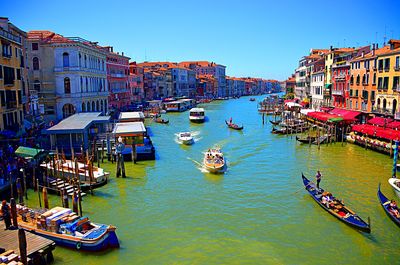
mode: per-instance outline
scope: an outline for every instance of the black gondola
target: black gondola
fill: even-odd
[[[311,142],[312,144],[316,139],[316,137],[308,136],[304,138],[299,138],[301,137],[296,136],[296,140],[302,143],[306,143],[307,144]]]
[[[236,125],[238,124],[230,123],[225,120],[226,125],[230,128],[236,130],[242,130],[244,128],[243,125],[241,126]]]
[[[341,202],[335,198],[333,200],[333,206],[328,206],[324,203],[322,201],[324,190],[320,188],[319,190],[315,184],[309,180],[302,173],[302,178],[305,188],[317,203],[325,210],[340,220],[347,224],[364,232],[370,233],[371,231],[370,224],[361,219],[357,214],[347,207]]]
[[[400,218],[397,218],[390,210],[390,200],[381,192],[380,188],[380,184],[379,184],[377,193],[380,203],[384,209],[386,213],[395,224],[400,227]],[[396,207],[397,211],[399,211],[398,207]]]
[[[153,120],[157,123],[166,124],[170,123],[169,122],[169,120],[166,120],[161,118],[157,118]]]
[[[275,125],[275,126],[280,124],[281,122],[281,120],[274,121],[270,120],[269,120],[271,124]]]

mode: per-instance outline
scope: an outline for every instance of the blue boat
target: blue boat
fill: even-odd
[[[339,200],[334,197],[331,203],[323,203],[322,198],[324,193],[327,193],[322,189],[316,187],[315,183],[309,180],[302,173],[302,177],[305,188],[316,202],[325,210],[340,220],[349,225],[361,231],[369,233],[371,232],[370,224],[361,219],[362,218],[346,206]]]
[[[119,248],[119,242],[116,233],[115,234],[116,227],[109,225],[99,224],[91,222],[87,217],[80,217],[67,208],[57,207],[47,210],[33,210],[24,206],[18,205],[18,223],[19,227],[30,232],[44,237],[54,241],[57,245],[84,251],[101,251],[112,248]]]
[[[384,209],[386,213],[394,223],[400,227],[400,218],[396,217],[390,210],[390,200],[381,192],[380,188],[380,184],[379,184],[377,193],[380,203]],[[399,211],[398,207],[395,208]]]

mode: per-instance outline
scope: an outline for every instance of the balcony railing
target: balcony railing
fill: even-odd
[[[343,96],[343,90],[332,90],[332,95]]]
[[[1,36],[11,41],[18,43],[20,46],[21,44],[21,37],[19,36],[13,35],[13,34],[6,31],[2,29],[0,29],[0,36]]]
[[[383,72],[383,68],[378,68],[378,72],[381,73]]]

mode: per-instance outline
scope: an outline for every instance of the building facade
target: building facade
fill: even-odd
[[[0,57],[0,131],[7,130],[18,131],[23,128],[24,112],[28,109],[23,106],[27,104],[28,91],[25,47],[26,33],[9,22],[8,18],[0,17],[0,48],[1,52]]]
[[[144,90],[143,86],[144,78],[144,69],[136,64],[136,62],[131,62],[129,65],[129,70],[130,72],[129,77],[129,81],[131,92],[131,103],[140,103],[143,101],[144,97]]]
[[[93,112],[93,111],[106,113],[108,110],[108,98],[109,94],[107,86],[106,63],[106,52],[101,49],[96,43],[88,41],[78,37],[67,37],[48,31],[30,31],[28,34],[28,59],[30,67],[29,74],[29,78],[38,94],[39,100],[39,111],[45,117],[46,121],[58,121],[76,113],[83,112]]]

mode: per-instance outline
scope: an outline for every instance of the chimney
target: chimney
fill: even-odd
[[[377,42],[376,44],[376,49],[380,48],[379,47],[379,44]]]
[[[111,52],[113,52],[113,47],[111,45],[110,49],[111,47]]]
[[[122,52],[122,56],[124,56],[124,52]]]
[[[333,46],[331,44],[330,49],[331,52],[333,50]]]
[[[373,45],[372,52],[372,56],[376,55],[375,54],[375,48],[376,50],[375,45],[374,43]]]
[[[362,51],[361,56],[363,59],[364,55],[364,51]]]

